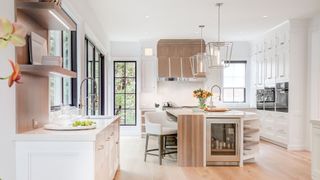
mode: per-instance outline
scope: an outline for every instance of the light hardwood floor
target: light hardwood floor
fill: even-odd
[[[144,147],[145,139],[128,137],[120,139],[120,171],[117,173],[116,180],[311,180],[311,168],[310,153],[305,151],[289,151],[274,145],[265,142],[261,142],[260,151],[255,163],[245,164],[243,168],[235,167],[202,167],[198,168],[186,167],[177,167],[176,162],[172,157],[165,158],[162,166],[158,165],[158,157],[148,156],[146,164],[143,160],[144,154]],[[150,140],[155,142],[157,140]]]

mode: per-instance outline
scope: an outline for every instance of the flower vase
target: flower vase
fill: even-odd
[[[206,100],[208,99],[204,98],[200,98],[198,99],[199,101],[199,108],[201,109],[205,109],[206,107]]]

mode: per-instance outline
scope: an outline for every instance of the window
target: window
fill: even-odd
[[[136,124],[136,89],[137,85],[136,80],[136,62],[134,61],[115,61],[114,64],[114,111],[115,115],[118,111],[121,118],[121,122],[119,123],[123,126],[135,126]]]
[[[52,56],[61,56],[63,60],[63,68],[77,72],[76,66],[77,68],[76,61],[76,31],[49,31],[49,50],[48,54]],[[71,105],[76,106],[77,102],[77,89],[76,79],[67,78],[63,78],[55,76],[51,76],[49,80],[49,84],[50,104],[52,108],[62,105]]]
[[[86,73],[88,78],[92,78],[95,80],[96,86],[96,88],[93,82],[94,81],[89,80],[87,81],[86,92],[86,111],[88,115],[104,115],[104,106],[105,89],[104,78],[104,56],[98,48],[87,38],[85,38],[86,46]],[[96,91],[96,96],[95,94]]]
[[[246,102],[246,61],[231,61],[230,66],[224,69],[224,80],[223,97],[223,101],[227,103],[242,103]]]

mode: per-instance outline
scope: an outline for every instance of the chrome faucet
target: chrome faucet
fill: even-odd
[[[83,90],[82,92],[83,87],[82,87],[85,81],[91,80],[94,84],[94,94],[91,94],[90,96],[94,95],[94,102],[98,101],[97,100],[97,92],[96,87],[97,89],[97,84],[94,78],[89,77],[87,78],[86,78],[81,81],[80,88],[79,106],[81,115],[85,116],[83,115],[85,115],[84,108],[85,106],[83,101],[84,97],[83,99]],[[89,95],[88,95],[85,99],[87,99]]]
[[[211,93],[213,93],[213,90],[215,87],[219,89],[219,101],[221,101],[221,96],[222,92],[221,87],[217,85],[213,85],[211,88]],[[214,96],[211,96],[210,99],[210,106],[213,107],[214,107],[213,105],[213,101],[212,97]]]

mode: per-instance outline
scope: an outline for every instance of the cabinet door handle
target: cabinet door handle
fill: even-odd
[[[110,137],[109,137],[104,141],[110,141]]]

